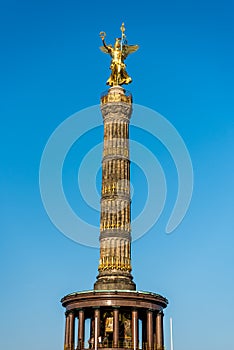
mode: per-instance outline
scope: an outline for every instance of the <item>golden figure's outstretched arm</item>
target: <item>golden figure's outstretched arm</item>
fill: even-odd
[[[106,44],[103,40],[103,46],[100,47],[100,50],[105,53],[107,54],[111,54],[112,50],[112,45],[106,45]]]
[[[100,32],[100,36],[102,40],[103,44],[104,45],[100,47],[100,50],[105,53],[110,54],[111,54],[112,50],[112,48],[113,48],[111,44],[109,45],[106,44],[105,39],[106,33],[104,32]]]
[[[99,47],[102,52],[108,54],[109,54],[109,50],[104,46],[101,46]]]

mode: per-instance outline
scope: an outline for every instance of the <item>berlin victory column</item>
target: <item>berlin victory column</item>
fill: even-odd
[[[131,217],[129,139],[129,126],[132,110],[132,95],[127,93],[121,85],[128,84],[132,81],[126,70],[125,60],[129,54],[134,52],[138,49],[138,45],[128,45],[126,40],[124,23],[121,27],[122,37],[116,39],[114,46],[105,43],[105,32],[100,33],[103,45],[100,49],[111,56],[111,74],[107,82],[110,87],[107,93],[101,97],[101,109],[104,125],[104,138],[102,166],[101,216],[100,221],[100,259],[98,269],[98,274],[93,290],[73,293],[65,296],[61,301],[66,310],[64,350],[80,350],[88,348],[126,349],[159,350],[164,350],[163,319],[163,309],[167,307],[168,301],[162,296],[151,292],[137,291],[131,272]],[[88,343],[85,342],[85,335],[89,332]]]

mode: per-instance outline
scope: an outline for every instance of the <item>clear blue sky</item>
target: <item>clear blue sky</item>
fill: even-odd
[[[140,44],[140,50],[127,60],[128,70],[134,81],[128,88],[133,93],[134,102],[156,110],[166,117],[177,129],[185,141],[193,162],[195,180],[193,198],[188,213],[181,224],[173,234],[167,236],[164,231],[176,193],[175,171],[161,149],[160,154],[167,178],[169,192],[164,211],[157,224],[145,235],[133,244],[133,273],[138,289],[159,292],[170,300],[165,319],[166,346],[169,350],[169,316],[174,318],[174,348],[182,350],[207,350],[234,349],[233,331],[234,291],[234,227],[233,202],[234,98],[234,6],[232,1],[225,0],[209,1],[128,1],[119,3],[107,1],[21,1],[1,1],[0,22],[0,49],[1,183],[1,285],[0,349],[17,350],[57,350],[63,348],[64,311],[59,301],[65,294],[78,290],[91,289],[95,280],[99,253],[97,249],[82,246],[68,239],[53,226],[42,205],[38,182],[39,165],[42,152],[49,137],[56,127],[70,115],[82,109],[99,103],[100,93],[106,89],[105,83],[109,74],[109,58],[99,51],[100,42],[99,31],[104,30],[110,43],[119,33],[119,28],[123,20],[126,25],[129,42]],[[76,176],[77,166],[74,156],[69,168],[72,180]],[[145,135],[144,141],[154,152],[150,136]],[[98,213],[94,213],[90,220],[98,221]],[[133,211],[138,212],[138,208],[133,199]],[[135,178],[137,169],[132,168],[132,173]],[[100,134],[95,134],[100,143]],[[74,184],[74,197],[77,190]]]

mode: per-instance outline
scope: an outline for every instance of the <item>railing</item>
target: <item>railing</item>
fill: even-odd
[[[98,349],[104,349],[108,350],[112,349],[121,350],[127,349],[138,350],[166,350],[166,347],[164,346],[159,347],[155,345],[154,347],[148,347],[148,344],[145,342],[134,349],[133,344],[130,340],[126,340],[120,341],[119,340],[117,348],[116,346],[114,347],[113,341],[105,341],[104,339],[102,343],[98,343],[97,348]],[[85,343],[81,345],[83,346],[78,346],[74,349],[70,349],[73,350],[86,350],[95,349],[94,343],[89,342]]]
[[[135,350],[166,350],[166,349],[165,345],[164,347],[151,348],[147,349],[149,348],[138,347],[134,349],[133,347],[115,347],[115,348],[111,346],[112,347],[106,347],[98,346],[97,349],[104,349],[109,350],[113,349],[118,350],[130,349]],[[89,350],[92,348],[88,347],[85,347],[80,349],[80,348],[77,347],[73,350]]]

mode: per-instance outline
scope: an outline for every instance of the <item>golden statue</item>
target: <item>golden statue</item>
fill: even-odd
[[[107,45],[105,41],[106,33],[104,32],[100,32],[100,36],[102,40],[103,44],[100,48],[102,52],[109,54],[112,58],[110,68],[112,72],[106,84],[112,86],[127,84],[131,83],[132,81],[131,77],[127,74],[126,70],[126,66],[124,62],[128,55],[138,50],[139,46],[137,45],[128,45],[125,34],[124,35],[125,29],[123,22],[121,28],[122,36],[121,38],[116,38],[114,48],[111,44]]]

